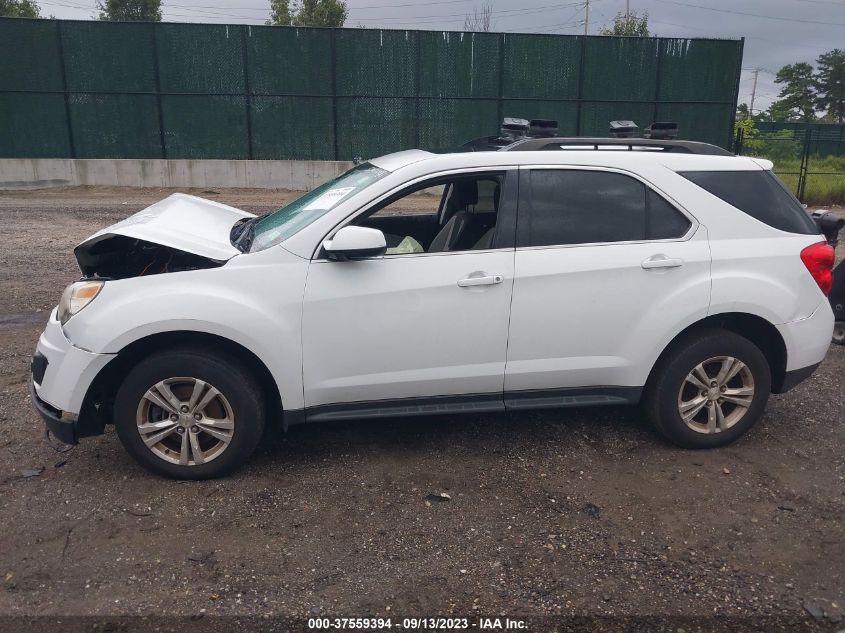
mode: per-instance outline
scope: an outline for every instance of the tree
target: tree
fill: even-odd
[[[758,111],[755,113],[750,112],[748,104],[744,103],[740,103],[737,107],[736,112],[736,121],[746,120],[750,120],[757,122],[769,120],[768,115],[769,114]]]
[[[0,0],[0,17],[40,18],[40,9],[34,0]]]
[[[811,64],[800,62],[783,66],[776,74],[775,83],[784,84],[779,94],[779,100],[772,105],[772,110],[786,116],[785,120],[791,120],[809,122],[815,121],[816,117],[815,110],[816,93],[815,88],[816,82]]]
[[[612,36],[631,36],[646,37],[650,36],[648,24],[648,12],[644,12],[641,16],[636,12],[633,11],[626,14],[621,12],[614,17],[614,23],[612,28],[602,27],[599,31],[599,35]]]
[[[271,10],[270,18],[265,24],[279,26],[304,26],[337,27],[343,26],[348,16],[348,9],[345,0],[292,0],[270,0]]]
[[[765,120],[780,122],[795,120],[793,108],[784,100],[776,100],[771,105],[768,110],[764,112]]]
[[[487,2],[482,5],[480,10],[476,7],[473,8],[473,13],[466,15],[464,23],[463,30],[469,32],[488,32],[492,30],[493,26],[492,13],[493,15],[493,6],[492,2]]]
[[[815,76],[816,86],[816,97],[815,102],[818,108],[825,111],[840,124],[845,122],[845,50],[835,49],[819,56],[817,60],[817,72]]]
[[[141,21],[160,22],[162,18],[161,7],[161,0],[97,0],[97,7],[100,11],[99,19],[105,21]]]

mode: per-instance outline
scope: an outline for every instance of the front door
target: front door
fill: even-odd
[[[356,261],[329,261],[319,253],[309,268],[303,307],[304,397],[309,416],[331,417],[332,405],[347,418],[351,408],[372,416],[391,407],[412,412],[446,410],[501,408],[514,261],[512,223],[502,222],[507,199],[515,199],[516,173],[466,174],[422,183],[391,198],[386,206],[372,209],[350,223],[379,228],[387,234],[388,255]],[[508,186],[515,186],[509,197]]]

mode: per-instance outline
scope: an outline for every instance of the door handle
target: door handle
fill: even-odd
[[[677,258],[670,258],[662,254],[657,254],[645,260],[641,263],[641,267],[644,269],[673,268],[682,266],[684,262],[683,259]]]
[[[470,276],[460,280],[456,283],[460,287],[467,287],[491,285],[499,284],[503,282],[503,275],[488,275],[486,276]]]

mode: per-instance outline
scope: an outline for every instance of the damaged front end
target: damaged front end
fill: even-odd
[[[233,226],[255,216],[221,203],[183,194],[173,194],[167,198],[95,234],[77,247],[74,252],[84,279],[118,279],[219,267],[242,252],[231,243],[230,236]]]
[[[77,247],[74,252],[84,279],[103,279],[114,280],[167,273],[213,268],[222,266],[226,260],[221,261],[148,241],[119,235],[106,235],[93,243],[89,241]]]

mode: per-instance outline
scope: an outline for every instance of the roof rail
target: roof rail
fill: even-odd
[[[556,151],[579,150],[622,150],[659,151],[673,153],[726,156],[732,156],[732,153],[720,147],[710,144],[696,141],[631,138],[569,137],[548,137],[544,138],[525,138],[496,148],[490,147],[499,151]]]

